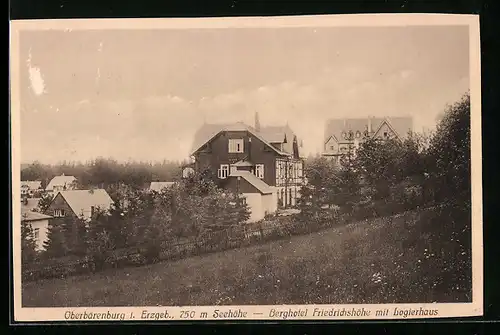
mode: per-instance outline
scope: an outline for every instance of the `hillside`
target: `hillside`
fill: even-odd
[[[436,209],[428,209],[369,221],[355,223],[304,236],[299,236],[262,245],[185,259],[170,263],[166,262],[143,267],[107,271],[93,275],[26,283],[23,287],[23,307],[178,305],[252,304],[355,303],[400,303],[469,302],[471,298],[470,237],[469,221],[462,216]],[[453,222],[453,215],[459,219]]]

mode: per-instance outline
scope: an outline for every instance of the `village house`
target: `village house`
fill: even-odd
[[[383,118],[369,117],[368,118],[332,119],[326,122],[324,145],[322,156],[330,159],[339,164],[340,157],[349,152],[354,155],[362,142],[370,138],[383,139],[394,139],[403,140],[409,132],[413,130],[413,121],[411,117],[387,117]]]
[[[218,178],[221,186],[226,189],[244,196],[250,208],[252,213],[249,221],[258,221],[268,214],[275,213],[278,207],[291,207],[295,206],[300,195],[300,189],[303,182],[303,158],[301,154],[302,144],[288,125],[277,127],[260,127],[257,114],[254,128],[241,122],[230,124],[204,124],[195,135],[192,154],[194,158],[194,170],[210,169]]]
[[[59,176],[55,176],[47,185],[46,189],[45,189],[47,193],[53,195],[57,194],[58,191],[74,190],[77,188],[76,183],[77,179],[73,176],[67,176],[63,174]]]
[[[33,236],[36,246],[36,251],[41,251],[45,250],[44,243],[47,239],[47,237],[49,226],[49,222],[52,218],[51,216],[36,212],[31,211],[27,211],[21,214],[21,222],[27,222],[31,227],[33,232]]]
[[[32,197],[37,193],[41,191],[42,189],[41,181],[21,181],[21,197],[23,198],[28,197]]]
[[[103,210],[105,211],[110,209],[113,204],[113,201],[105,189],[92,189],[90,190],[77,190],[61,191],[55,196],[45,212],[45,214],[51,215],[55,219],[63,218],[69,216],[76,219],[79,218],[88,221],[97,209]]]

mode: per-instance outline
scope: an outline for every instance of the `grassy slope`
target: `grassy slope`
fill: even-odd
[[[29,307],[42,306],[122,306],[250,304],[355,303],[456,302],[471,301],[470,256],[468,241],[469,229],[463,229],[448,216],[436,217],[436,210],[426,210],[352,224],[305,236],[299,236],[263,245],[190,258],[170,263],[166,262],[143,267],[112,270],[93,275],[26,283],[23,288],[23,306]]]

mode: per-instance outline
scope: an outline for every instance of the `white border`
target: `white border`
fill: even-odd
[[[356,14],[354,15],[340,15],[268,17],[153,19],[100,19],[56,20],[27,20],[11,21],[11,59],[10,63],[11,93],[12,185],[13,189],[12,198],[13,213],[20,213],[20,134],[19,73],[15,70],[20,67],[19,50],[19,32],[27,30],[59,30],[64,29],[79,30],[128,29],[188,29],[292,27],[355,27],[406,26],[413,25],[424,26],[469,25],[471,117],[471,148],[472,228],[473,303],[417,304],[338,305],[239,306],[142,307],[42,308],[22,308],[21,303],[20,229],[19,216],[13,214],[13,241],[14,317],[16,321],[94,321],[95,319],[68,320],[64,314],[69,311],[76,313],[90,312],[97,313],[125,313],[125,320],[141,321],[140,315],[144,311],[162,313],[168,310],[169,317],[163,320],[217,320],[214,316],[214,311],[240,310],[247,313],[246,318],[227,318],[219,320],[281,320],[285,319],[269,316],[273,309],[284,311],[291,310],[308,310],[308,316],[287,318],[304,320],[389,319],[414,319],[420,316],[395,317],[390,314],[384,317],[375,316],[375,311],[387,308],[391,311],[395,309],[438,309],[438,315],[424,318],[447,317],[479,316],[483,314],[483,252],[482,229],[482,175],[481,140],[481,94],[479,20],[479,15],[417,14]],[[343,309],[350,310],[363,308],[372,312],[368,317],[329,316],[325,317],[316,317],[312,315],[315,308],[328,309]],[[195,311],[194,318],[184,319],[180,317],[180,311]],[[135,318],[129,317],[133,311]],[[205,311],[208,317],[202,316]]]

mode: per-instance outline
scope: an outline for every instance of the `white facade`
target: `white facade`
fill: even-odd
[[[33,233],[33,237],[36,245],[35,247],[37,251],[45,250],[44,243],[47,239],[49,224],[49,220],[53,217],[36,212],[30,211],[26,212],[22,214],[21,220],[25,222],[31,226]]]
[[[259,221],[263,219],[266,215],[275,213],[277,210],[276,191],[271,193],[264,194],[258,193],[243,193],[242,196],[245,197],[246,201],[251,213],[249,218],[247,222],[250,223]]]

